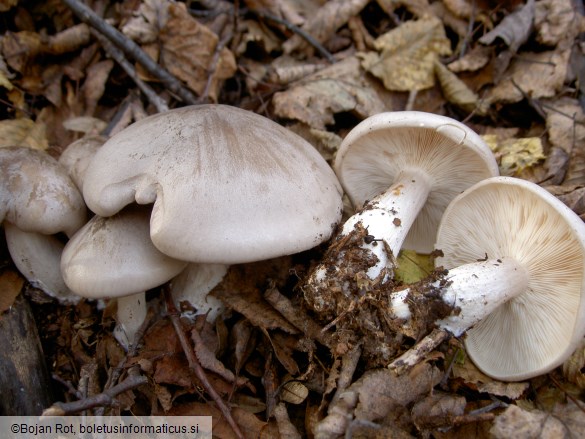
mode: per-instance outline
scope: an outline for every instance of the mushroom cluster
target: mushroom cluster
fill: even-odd
[[[345,138],[335,159],[335,171],[354,205],[361,208],[345,223],[322,262],[308,277],[303,287],[306,302],[315,311],[336,323],[361,299],[372,297],[378,308],[384,299],[388,305],[379,321],[397,322],[403,334],[414,334],[413,328],[435,327],[457,337],[466,334],[466,350],[476,365],[489,376],[506,381],[522,380],[546,373],[564,362],[585,336],[585,224],[574,212],[538,185],[519,179],[498,176],[498,167],[492,154],[479,136],[462,124],[446,117],[416,112],[396,112],[376,115],[357,125]],[[404,244],[405,248],[441,255],[436,261],[440,279],[432,278],[416,287],[395,291],[393,273],[396,266],[395,258]],[[375,317],[366,321],[365,331],[380,331]],[[435,311],[422,313],[426,322],[413,321],[421,316],[420,308],[438,307]]]
[[[171,285],[177,297],[186,298],[212,320],[217,314],[219,305],[205,295],[223,278],[228,265],[257,261],[295,253],[312,248],[330,237],[342,214],[342,190],[335,174],[318,152],[305,140],[269,119],[238,108],[221,105],[202,105],[186,107],[147,117],[115,135],[98,148],[80,178],[87,207],[97,215],[73,237],[64,250],[61,267],[65,281],[74,292],[85,297],[117,297],[119,301],[117,337],[125,347],[131,344],[145,314],[144,290],[160,285],[184,271]],[[139,209],[135,205],[149,205]]]

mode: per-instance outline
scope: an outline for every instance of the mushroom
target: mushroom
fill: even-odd
[[[64,302],[74,302],[78,300],[71,293],[62,280],[59,269],[60,253],[64,245],[55,235],[62,233],[70,236],[86,222],[86,208],[81,195],[63,167],[54,159],[44,152],[23,147],[0,148],[0,173],[3,178],[0,188],[0,222],[3,222],[9,251],[16,266],[32,285],[41,289],[47,294]]]
[[[476,365],[489,376],[504,381],[518,381],[546,373],[563,363],[575,349],[585,334],[585,224],[574,212],[543,188],[527,181],[510,177],[494,177],[478,183],[455,198],[445,211],[438,230],[436,246],[445,255],[436,261],[449,271],[447,277],[432,286],[455,312],[436,322],[439,327],[456,336],[467,332],[465,343],[467,352]],[[411,317],[408,304],[412,298],[409,289],[395,293],[391,300],[395,316],[407,320]]]
[[[201,105],[181,108],[142,119],[110,138],[95,155],[86,172],[83,193],[90,209],[102,216],[111,216],[129,203],[147,204],[154,203],[150,223],[150,236],[155,246],[162,252],[177,259],[203,263],[226,264],[250,262],[303,251],[329,238],[342,213],[341,188],[335,175],[326,162],[308,142],[275,122],[254,113],[226,105]]]
[[[498,166],[489,148],[476,133],[462,123],[444,116],[414,111],[379,113],[361,122],[344,139],[337,153],[334,168],[353,205],[363,207],[346,222],[332,247],[336,247],[336,253],[316,268],[309,278],[304,289],[309,303],[317,303],[323,290],[340,287],[348,297],[354,290],[344,277],[347,272],[350,280],[355,277],[356,272],[363,271],[371,283],[389,280],[394,266],[393,259],[403,246],[421,253],[428,253],[432,250],[440,217],[448,204],[456,195],[480,180],[498,175]],[[347,250],[358,247],[360,256],[350,255]],[[345,248],[338,249],[336,243],[348,242]]]
[[[68,145],[60,156],[58,161],[64,166],[73,181],[80,191],[82,190],[85,172],[89,163],[97,151],[107,139],[102,136],[88,136],[75,141]]]
[[[126,350],[134,340],[137,332],[143,323],[147,313],[145,291],[156,287],[170,280],[185,268],[187,262],[177,260],[163,254],[154,247],[149,236],[149,226],[150,208],[143,206],[131,205],[112,217],[106,218],[95,216],[74,235],[64,248],[61,260],[61,269],[65,282],[76,294],[88,298],[117,298],[117,325],[114,332],[115,337]]]

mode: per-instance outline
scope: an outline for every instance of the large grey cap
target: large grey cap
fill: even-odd
[[[86,201],[91,210],[102,216],[112,215],[129,203],[154,204],[150,225],[151,240],[162,252],[179,259],[197,262],[229,264],[265,259],[306,250],[327,239],[340,218],[342,209],[341,188],[334,173],[315,149],[302,138],[267,118],[238,108],[221,105],[203,105],[182,108],[151,116],[136,123],[114,136],[98,151],[87,169],[83,190]]]
[[[0,184],[0,222],[7,221],[26,232],[35,232],[49,235],[63,232],[70,236],[86,222],[86,208],[81,194],[63,167],[54,159],[44,152],[24,147],[7,147],[0,149],[0,174],[2,178]]]

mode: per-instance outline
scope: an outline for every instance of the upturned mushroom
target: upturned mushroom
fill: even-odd
[[[95,216],[72,237],[64,248],[61,260],[61,269],[65,282],[73,292],[83,297],[94,299],[117,298],[117,323],[114,333],[115,337],[126,350],[133,343],[137,332],[145,320],[147,309],[145,295],[145,291],[156,287],[168,281],[186,268],[187,262],[174,259],[158,251],[153,245],[149,236],[149,223],[150,211],[149,207],[132,205],[112,217],[106,218]]]
[[[585,334],[585,223],[563,203],[538,185],[510,177],[494,177],[478,183],[455,198],[445,211],[438,230],[436,246],[445,255],[436,262],[448,270],[447,277],[431,286],[433,293],[439,292],[442,299],[454,312],[436,322],[438,327],[458,337],[466,333],[465,346],[470,358],[487,375],[505,381],[523,380],[548,372],[563,363],[575,349]],[[412,315],[409,305],[414,299],[421,305],[419,293],[416,300],[408,288],[396,293],[390,301],[394,316],[408,321]]]
[[[335,251],[329,253],[308,279],[304,288],[308,302],[319,308],[322,291],[340,288],[347,297],[356,291],[354,278],[358,272],[364,272],[364,282],[376,283],[390,280],[394,267],[394,260],[402,246],[421,253],[432,252],[439,220],[445,208],[454,197],[473,184],[486,178],[498,175],[498,166],[489,148],[476,133],[462,123],[444,116],[414,111],[383,113],[367,118],[350,131],[341,144],[335,160],[334,168],[353,205],[360,209],[345,224],[331,246]]]
[[[59,269],[60,253],[64,245],[55,235],[61,233],[70,236],[86,222],[86,208],[81,195],[63,167],[54,159],[44,152],[22,147],[0,148],[0,173],[3,177],[0,189],[0,222],[3,222],[9,251],[16,266],[31,284],[61,301],[72,302],[77,301],[62,280]]]
[[[267,118],[238,108],[221,105],[203,105],[186,107],[154,115],[137,122],[109,139],[95,155],[86,172],[83,193],[89,208],[101,216],[113,215],[129,203],[154,204],[149,226],[152,243],[162,252],[177,259],[203,263],[228,264],[250,262],[303,251],[329,238],[341,215],[341,188],[334,173],[315,149],[302,138]]]

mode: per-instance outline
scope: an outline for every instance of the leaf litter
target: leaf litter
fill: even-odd
[[[585,134],[583,110],[584,47],[581,36],[585,29],[583,14],[570,0],[511,1],[500,4],[487,1],[456,0],[407,2],[383,0],[340,2],[278,0],[227,2],[146,0],[120,3],[98,0],[92,7],[169,72],[201,102],[221,102],[246,108],[271,117],[306,137],[331,161],[342,138],[359,121],[378,112],[408,109],[436,112],[465,121],[480,134],[491,135],[503,174],[519,176],[541,184],[585,218]],[[212,294],[223,301],[228,309],[214,326],[199,318],[180,322],[211,384],[231,407],[231,415],[246,437],[390,437],[496,437],[583,436],[583,369],[585,362],[582,346],[560,369],[524,383],[502,383],[487,378],[465,357],[463,345],[457,340],[446,341],[407,374],[398,375],[382,366],[412,346],[420,335],[385,323],[371,327],[371,321],[384,322],[383,297],[370,296],[355,305],[337,296],[326,306],[339,308],[345,317],[331,325],[334,314],[316,312],[300,289],[302,279],[325,254],[325,245],[302,254],[251,265],[234,266]],[[45,150],[57,157],[71,142],[83,136],[114,132],[157,110],[145,93],[150,90],[171,108],[182,105],[179,97],[135,59],[128,57],[130,71],[122,70],[94,35],[101,32],[81,23],[64,3],[49,2],[26,9],[22,0],[0,2],[7,26],[0,43],[0,94],[4,104],[0,126],[2,146],[19,145]],[[83,402],[142,375],[150,381],[114,394],[117,403],[100,410],[141,414],[192,414],[213,416],[216,437],[238,437],[191,368],[158,290],[149,292],[150,318],[137,351],[125,353],[112,336],[115,311],[87,302],[63,308],[15,277],[7,256],[1,274],[4,310],[21,290],[32,300],[47,360],[55,377],[56,405]],[[413,284],[429,275],[427,262],[403,251],[406,262],[397,284]],[[138,90],[138,79],[147,86]]]

